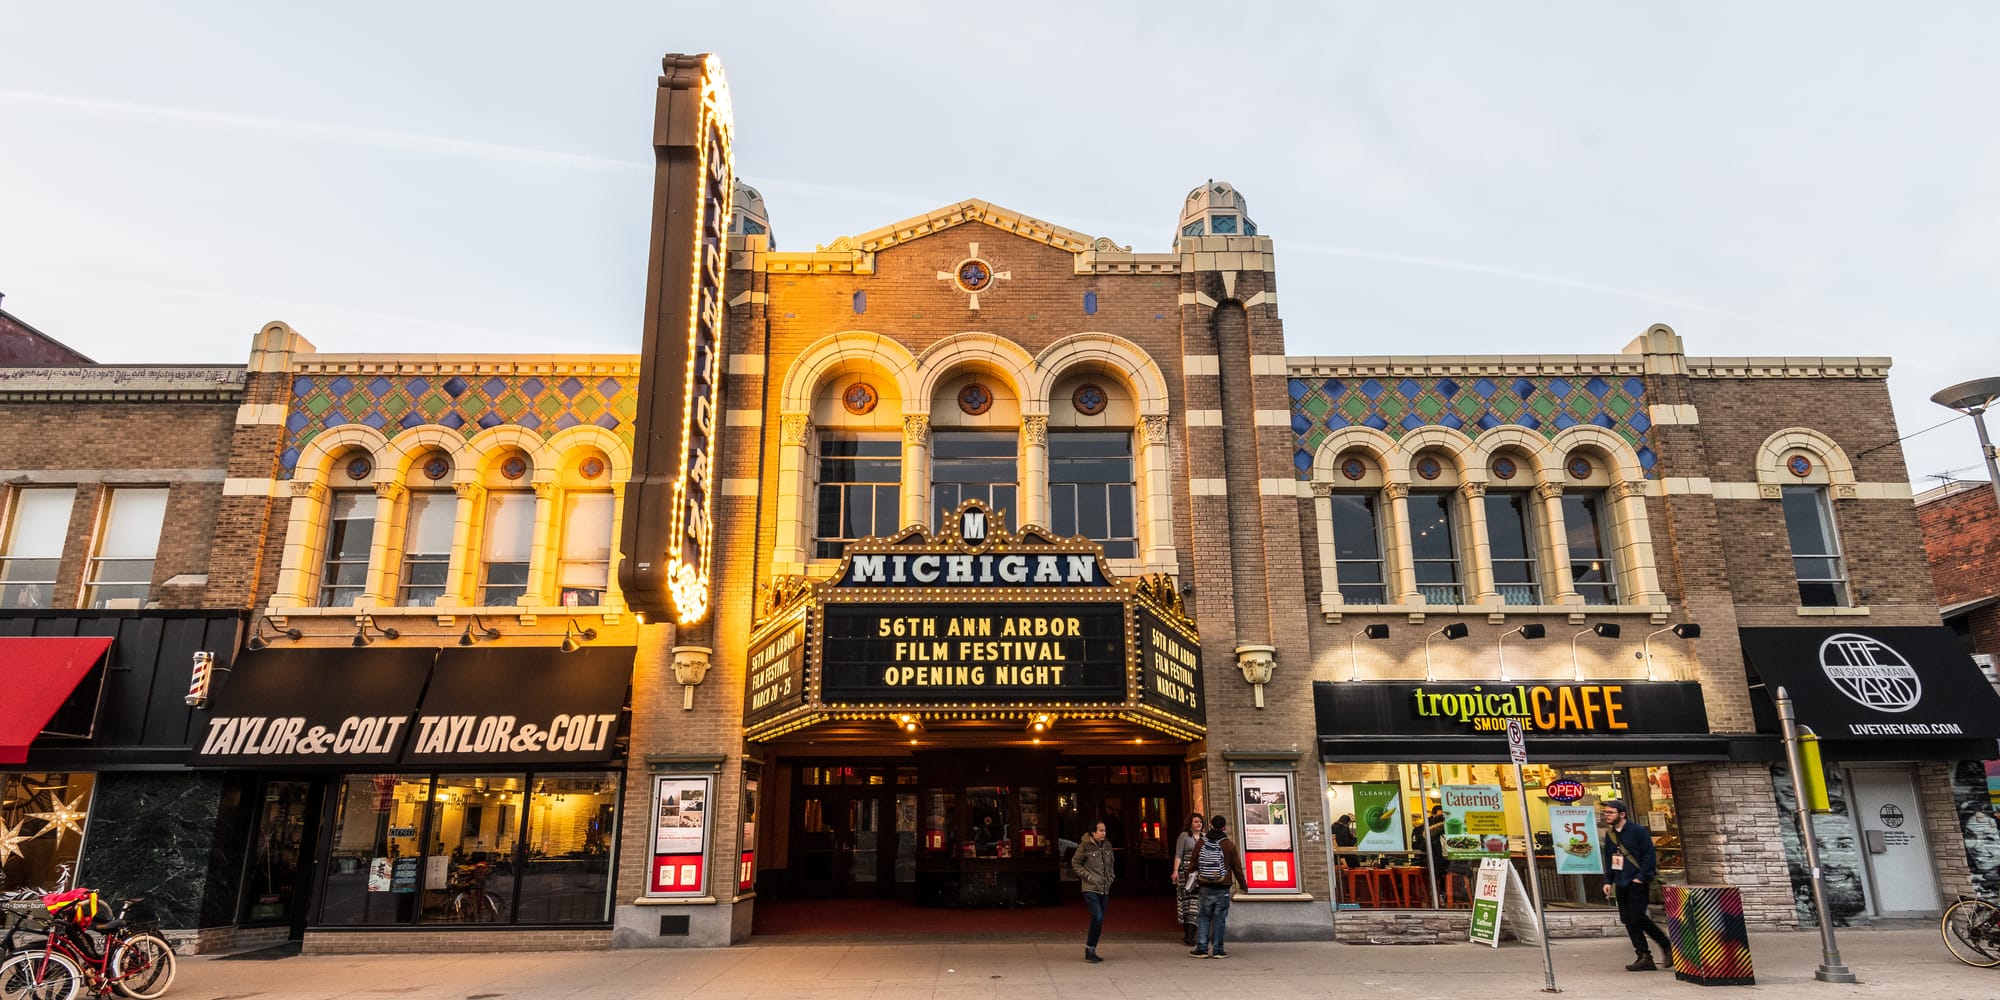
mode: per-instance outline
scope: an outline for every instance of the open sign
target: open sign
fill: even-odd
[[[1574,779],[1564,778],[1549,783],[1544,790],[1548,798],[1554,801],[1564,803],[1574,802],[1584,797],[1587,791],[1583,783]]]

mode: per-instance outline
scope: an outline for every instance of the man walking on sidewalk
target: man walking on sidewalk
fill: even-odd
[[[1629,820],[1626,804],[1613,798],[1600,804],[1600,817],[1610,834],[1605,845],[1604,894],[1607,898],[1615,896],[1621,917],[1637,954],[1636,960],[1625,967],[1628,971],[1651,971],[1658,968],[1648,947],[1647,937],[1659,944],[1664,962],[1671,967],[1672,953],[1667,936],[1647,915],[1650,888],[1657,875],[1656,854],[1652,837],[1647,828]]]
[[[1226,835],[1228,818],[1218,814],[1211,818],[1196,853],[1196,878],[1199,897],[1196,945],[1189,955],[1196,958],[1222,959],[1228,957],[1225,947],[1226,922],[1231,902],[1231,883],[1247,889],[1240,852],[1235,842]]]
[[[1107,841],[1107,825],[1100,820],[1072,855],[1071,864],[1081,883],[1082,895],[1090,916],[1085,955],[1086,962],[1097,963],[1102,961],[1096,951],[1105,915],[1108,892],[1115,877],[1114,851]]]

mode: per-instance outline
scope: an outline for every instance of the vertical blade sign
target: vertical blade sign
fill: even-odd
[[[668,55],[660,81],[654,136],[656,166],[653,229],[634,447],[634,472],[626,491],[620,581],[629,606],[652,619],[686,626],[700,623],[709,613],[723,349],[726,304],[727,238],[733,189],[732,126],[728,91],[717,56]]]

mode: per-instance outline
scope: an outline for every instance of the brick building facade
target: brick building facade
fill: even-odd
[[[1888,359],[1691,357],[1665,325],[1598,355],[1292,357],[1278,306],[1278,249],[1226,182],[1190,191],[1168,250],[1142,252],[975,199],[803,251],[775,250],[761,197],[739,184],[729,225],[715,409],[698,414],[715,448],[681,475],[713,493],[711,604],[691,625],[640,620],[621,588],[617,550],[645,427],[634,356],[324,353],[283,323],[268,324],[206,403],[28,394],[0,420],[49,430],[10,460],[9,504],[42,481],[173,480],[148,603],[237,615],[214,698],[185,719],[185,773],[216,805],[176,842],[211,870],[181,925],[219,941],[302,935],[311,951],[505,946],[554,948],[736,943],[772,916],[840,896],[971,911],[1073,902],[1067,852],[1101,819],[1119,855],[1119,894],[1168,896],[1176,835],[1190,813],[1225,816],[1252,863],[1229,926],[1249,939],[1433,939],[1464,927],[1470,863],[1485,855],[1536,863],[1557,934],[1612,934],[1617,921],[1576,859],[1596,838],[1558,810],[1622,797],[1659,837],[1664,879],[1737,885],[1753,926],[1792,927],[1809,918],[1770,693],[1784,685],[1822,737],[1843,809],[1819,828],[1841,920],[1921,913],[1973,884],[1982,811],[1965,791],[1993,714],[1958,698],[1964,663],[1934,652],[1939,610],[1886,392]],[[79,595],[97,516],[79,499],[54,595]],[[1522,781],[1505,766],[1507,719],[1529,730]]]

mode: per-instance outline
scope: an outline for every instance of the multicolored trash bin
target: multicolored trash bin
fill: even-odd
[[[1700,985],[1753,985],[1755,980],[1740,891],[1727,885],[1683,885],[1667,884],[1662,887],[1667,934],[1673,946],[1673,968],[1677,979]]]

